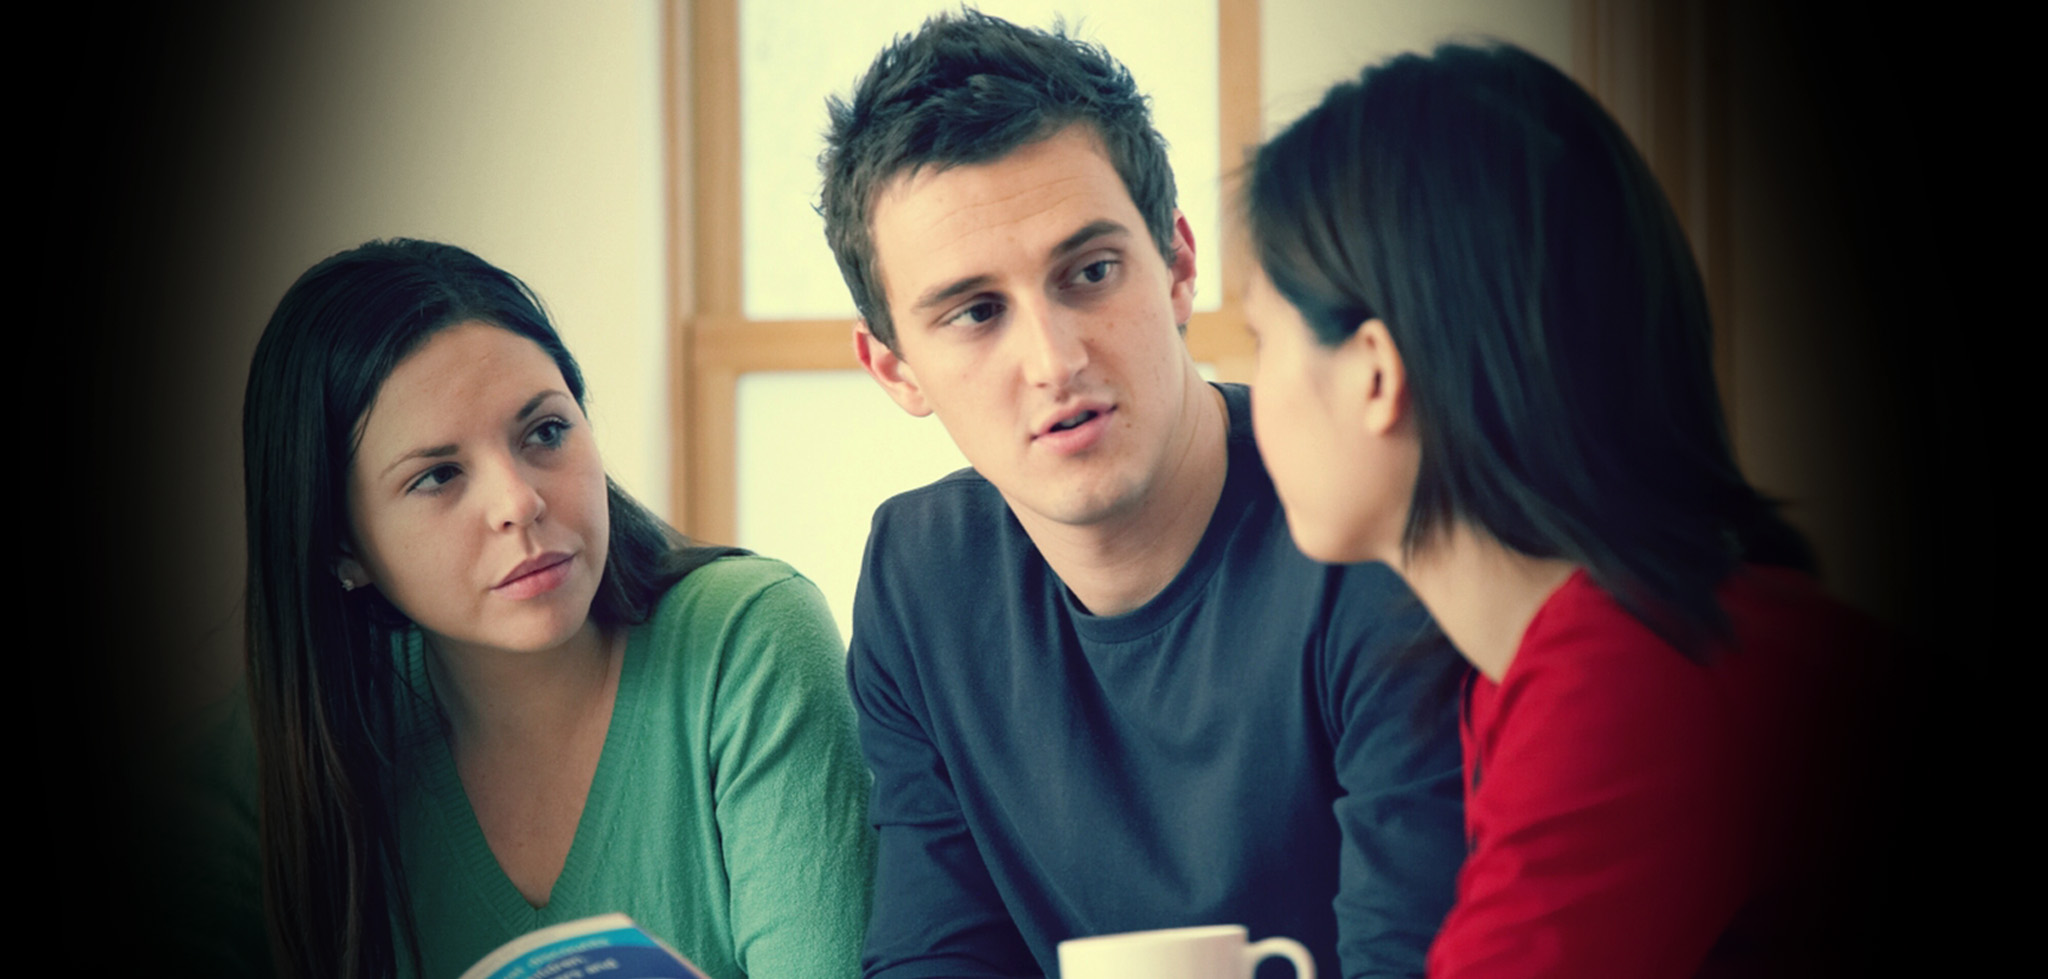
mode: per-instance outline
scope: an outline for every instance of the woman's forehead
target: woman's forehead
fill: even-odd
[[[357,455],[376,454],[389,442],[453,436],[476,424],[494,425],[515,418],[552,394],[573,403],[574,397],[553,357],[528,337],[487,323],[472,321],[441,329],[401,360],[384,381],[357,427]]]

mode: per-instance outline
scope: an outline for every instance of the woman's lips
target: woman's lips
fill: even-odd
[[[541,555],[523,562],[492,589],[494,593],[514,601],[528,599],[552,591],[566,580],[569,574],[573,555],[552,553]]]

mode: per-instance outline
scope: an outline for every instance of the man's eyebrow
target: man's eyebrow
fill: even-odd
[[[978,275],[965,278],[933,288],[921,295],[911,308],[915,312],[924,312],[943,306],[960,296],[983,288],[993,282],[993,276]],[[1104,236],[1129,233],[1129,229],[1115,221],[1103,219],[1091,222],[1061,241],[1052,248],[1049,257],[1056,261]]]
[[[1101,219],[1090,223],[1063,240],[1052,249],[1050,257],[1055,260],[1062,258],[1101,237],[1119,234],[1129,234],[1129,229],[1116,221]]]
[[[944,305],[961,295],[981,289],[993,282],[992,276],[978,275],[965,278],[928,290],[911,306],[914,312],[922,313]]]

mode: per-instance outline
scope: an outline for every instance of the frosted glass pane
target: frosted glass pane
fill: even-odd
[[[960,6],[936,0],[890,0],[856,4],[793,0],[741,0],[740,11],[742,144],[743,298],[745,316],[755,319],[852,318],[851,300],[823,238],[822,220],[814,210],[820,182],[816,165],[827,123],[825,97],[833,92],[844,98],[880,49],[898,35],[912,33],[930,14]],[[1169,144],[1181,205],[1194,233],[1203,288],[1197,288],[1197,309],[1214,310],[1220,293],[1215,262],[1221,234],[1217,108],[1217,33],[1213,5],[1174,0],[985,0],[978,9],[1023,24],[1048,28],[1059,13],[1078,36],[1103,44],[1130,69],[1140,88],[1152,97],[1155,123]]]
[[[927,484],[968,465],[936,418],[914,418],[901,411],[863,370],[749,373],[740,378],[737,391],[738,545],[792,564],[823,590],[844,639],[850,636],[852,601],[873,511],[891,496]],[[1205,378],[1214,378],[1213,365],[1198,362],[1197,369]]]
[[[892,495],[921,486],[968,465],[936,418],[913,418],[899,409],[863,370],[749,373],[739,379],[737,395],[738,545],[792,564],[824,591],[844,639],[850,634],[852,598],[873,511]]]

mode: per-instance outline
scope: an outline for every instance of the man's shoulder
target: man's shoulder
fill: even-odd
[[[971,469],[963,469],[925,486],[901,493],[882,504],[874,515],[855,599],[854,644],[878,629],[916,634],[922,643],[954,629],[994,628],[1000,606],[1027,600],[1041,590],[1030,578],[1043,566],[1035,547],[996,488]]]
[[[1002,501],[1000,495],[992,485],[973,468],[969,467],[956,470],[930,483],[898,493],[886,500],[877,510],[877,515],[901,511],[926,512],[934,509],[957,508],[963,506],[984,506],[991,500],[1000,505]]]
[[[905,546],[922,551],[949,551],[957,547],[986,542],[996,536],[1022,533],[1001,493],[973,468],[963,468],[924,486],[900,493],[881,504],[873,516],[870,537],[871,553],[878,545]]]

